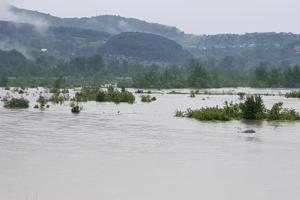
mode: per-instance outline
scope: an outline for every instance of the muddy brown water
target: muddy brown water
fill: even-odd
[[[300,122],[201,122],[194,120],[174,117],[175,110],[208,106],[222,105],[225,100],[238,102],[238,95],[201,95],[191,99],[186,95],[155,94],[157,101],[152,103],[141,103],[138,94],[136,103],[132,105],[128,104],[98,103],[92,102],[82,104],[84,109],[78,116],[70,113],[69,102],[62,105],[51,105],[50,109],[42,111],[33,109],[36,90],[32,89],[27,97],[32,100],[29,110],[9,110],[3,108],[3,102],[0,103],[0,199],[7,200],[124,200],[180,200],[184,199],[229,200],[278,199],[299,200],[300,193]],[[300,113],[300,99],[289,99],[279,96],[263,96],[265,103],[268,107],[279,101],[283,101],[285,107],[294,108]],[[256,130],[254,134],[241,133],[249,129]],[[279,90],[264,89],[269,92],[278,93]],[[7,92],[0,88],[0,96]]]

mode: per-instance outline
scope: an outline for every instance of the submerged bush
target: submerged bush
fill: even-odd
[[[283,103],[281,102],[274,104],[271,110],[268,112],[267,117],[268,120],[287,120],[291,121],[296,120],[300,120],[300,115],[295,110],[291,109],[283,109]]]
[[[85,87],[81,88],[81,91],[76,93],[75,96],[75,100],[79,102],[96,101],[96,98],[99,91],[100,90],[99,87]]]
[[[216,107],[212,107],[210,108],[202,108],[198,110],[188,110],[187,115],[188,118],[193,118],[197,119],[201,121],[211,121],[213,120],[228,121],[232,119],[227,115],[226,114],[224,109]]]
[[[141,101],[145,103],[149,103],[153,101],[156,101],[157,100],[156,97],[152,97],[149,95],[142,95],[141,97]]]
[[[120,102],[129,103],[133,104],[135,100],[135,96],[130,92],[126,91],[124,87],[122,90],[123,91],[115,90],[115,89],[110,87],[110,88],[106,91],[99,90],[96,94],[96,98],[94,99],[98,102],[107,102],[122,103]]]
[[[103,91],[99,91],[96,97],[96,101],[99,102],[105,102],[106,97],[106,93]]]
[[[96,87],[86,87],[82,88],[80,92],[76,93],[75,98],[76,101],[81,102],[91,101],[104,102],[113,102],[118,103],[123,102],[130,103],[134,103],[135,99],[134,95],[130,92],[126,91],[125,88],[122,88],[122,91],[116,90],[112,86],[108,87],[107,91],[102,91],[100,88]]]
[[[120,102],[128,103],[132,103],[130,104],[134,103],[135,99],[135,97],[132,93],[127,91],[121,92],[117,90],[113,90],[115,91],[109,91],[107,92],[105,97],[105,101],[109,102],[122,103]]]
[[[189,118],[193,118],[197,119],[201,121],[211,121],[215,120],[220,121],[228,121],[241,118],[241,114],[238,105],[234,104],[229,104],[226,102],[225,101],[225,106],[222,108],[217,107],[219,106],[213,107],[208,107],[195,110],[188,109],[184,116],[188,117]],[[177,114],[182,115],[181,113],[177,113]]]
[[[29,108],[29,101],[23,98],[12,98],[12,99],[5,102],[4,105],[5,108]]]
[[[285,96],[288,98],[300,98],[300,90],[298,91],[293,91],[289,93],[288,92]]]
[[[194,110],[188,109],[184,112],[180,111],[176,111],[175,117],[185,117],[192,118],[203,121],[214,121],[212,120],[221,121],[238,120],[242,119],[253,120],[286,120],[291,121],[296,120],[300,120],[300,115],[295,110],[291,109],[283,109],[283,103],[281,102],[274,104],[270,110],[266,109],[262,99],[260,96],[255,95],[253,96],[248,96],[244,102],[239,104],[235,104],[226,102],[223,108],[219,108],[218,106],[214,107],[200,108],[202,109]]]
[[[40,96],[37,101],[38,104],[39,102],[39,108],[41,108],[41,109],[45,108],[45,107],[48,102],[47,98],[43,97],[45,96]],[[35,107],[35,109],[37,105],[38,106],[37,104]]]
[[[50,93],[52,94],[50,98],[46,101],[49,101],[56,104],[61,104],[65,101],[68,101],[69,99],[69,93],[68,95],[69,91],[66,89],[65,89],[61,91],[60,89],[54,88],[52,89],[50,89]]]
[[[177,110],[175,113],[175,117],[185,117],[185,112]]]
[[[135,92],[135,93],[140,94],[144,93],[144,91],[142,90],[138,90],[136,91]]]
[[[240,92],[236,95],[238,95],[240,100],[243,100],[246,94],[247,93],[241,92]]]
[[[65,101],[69,100],[68,96],[63,94],[59,92],[60,93],[53,93],[51,97],[50,97],[48,101],[49,101],[56,104],[61,104]]]
[[[193,98],[197,97],[196,96],[195,90],[194,92],[193,89],[190,93],[190,97]]]
[[[75,114],[79,114],[81,111],[82,110],[78,103],[72,102],[71,105],[71,112]]]
[[[240,104],[240,108],[242,113],[242,117],[245,119],[248,119],[252,120],[257,119],[264,119],[265,110],[265,106],[261,97],[262,96],[256,95],[250,95],[252,96],[247,96],[245,102]]]

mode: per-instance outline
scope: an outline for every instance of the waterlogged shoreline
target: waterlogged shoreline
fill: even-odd
[[[126,92],[127,91],[139,97],[143,96],[152,95],[186,95],[190,97],[197,96],[203,97],[204,95],[203,101],[206,97],[207,100],[211,96],[219,95],[223,95],[228,96],[228,95],[237,96],[257,95],[266,96],[276,96],[294,98],[298,98],[295,96],[287,96],[290,94],[297,93],[300,89],[290,88],[281,88],[275,89],[267,88],[263,89],[259,88],[226,88],[204,89],[169,89],[161,90],[151,89],[153,90],[146,89],[142,89],[126,88]],[[53,89],[40,87],[36,88],[17,88],[19,87],[1,88],[0,86],[0,100],[3,100],[5,96],[17,98],[22,98],[20,97],[28,98],[30,102],[38,100],[39,97],[42,96],[49,99],[54,96]],[[81,92],[82,88],[70,88],[66,89],[55,90],[67,96],[67,101],[73,100],[77,93]],[[107,88],[99,88],[103,91],[107,91]],[[121,88],[116,88],[117,91],[121,91]],[[88,98],[87,101],[91,101]],[[93,87],[90,88],[93,89]],[[83,100],[80,101],[83,102]]]

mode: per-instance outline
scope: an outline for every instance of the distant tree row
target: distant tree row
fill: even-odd
[[[91,80],[96,83],[102,82],[110,82],[119,83],[120,86],[144,88],[182,88],[186,87],[197,88],[226,87],[251,86],[252,87],[300,87],[300,67],[296,65],[292,66],[284,63],[276,65],[262,63],[255,67],[249,68],[240,68],[235,65],[229,65],[233,62],[228,58],[223,60],[223,65],[213,66],[209,63],[192,60],[187,64],[183,65],[168,65],[148,63],[139,63],[115,58],[105,59],[99,55],[88,57],[76,57],[64,60],[46,56],[40,56],[33,60],[29,60],[17,51],[12,51],[8,52],[0,51],[0,86],[7,86],[15,79],[21,78],[29,83],[31,79],[52,79],[51,84],[66,85],[67,81],[63,83],[58,81],[66,77],[77,80]]]

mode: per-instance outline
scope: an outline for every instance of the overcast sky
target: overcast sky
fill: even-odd
[[[92,16],[106,14],[120,15],[126,17],[130,17],[137,18],[152,22],[175,26],[188,33],[206,34],[227,33],[264,32],[268,32],[272,31],[279,32],[289,32],[300,33],[300,27],[299,23],[300,15],[300,0],[11,0],[16,6],[29,9],[37,10],[61,17],[75,17]]]

